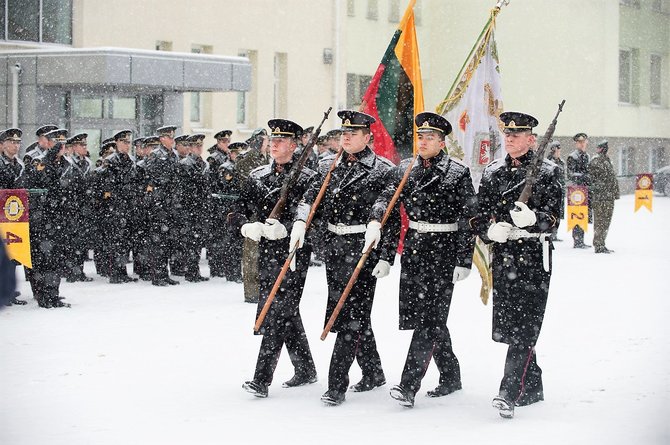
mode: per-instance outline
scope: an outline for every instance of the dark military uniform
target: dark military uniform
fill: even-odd
[[[361,256],[366,226],[371,217],[372,207],[377,197],[387,185],[393,164],[389,161],[374,154],[368,146],[356,154],[342,155],[333,171],[330,182],[316,213],[327,227],[323,240],[325,253],[328,299],[325,320],[330,318]],[[371,324],[371,313],[376,285],[376,278],[372,276],[372,270],[380,259],[393,263],[397,246],[397,227],[389,224],[377,249],[373,250],[356,281],[332,329],[337,335],[330,364],[327,395],[340,404],[349,385],[349,370],[355,358],[361,367],[363,378],[354,390],[363,391],[383,385],[386,381]],[[325,161],[319,167],[319,175],[303,198],[305,205],[298,214],[298,219],[307,220],[309,207],[314,202],[331,162]],[[368,127],[374,120],[371,116],[346,110],[338,113],[344,124],[347,119],[353,126],[350,128]]]
[[[180,160],[178,173],[179,179],[179,186],[175,192],[175,205],[180,215],[179,219],[180,223],[179,236],[182,241],[184,256],[185,278],[188,281],[204,281],[208,280],[200,275],[199,262],[202,250],[204,246],[211,215],[210,204],[210,179],[209,164],[199,156],[192,153]]]
[[[30,224],[31,256],[33,267],[27,274],[34,297],[38,301],[38,305],[45,308],[70,306],[59,299],[59,291],[62,268],[62,234],[67,215],[62,212],[63,194],[60,179],[67,166],[67,162],[59,153],[65,140],[66,130],[55,130],[45,135],[50,139],[60,140],[42,156],[33,159],[34,171],[30,176],[25,178],[24,188],[45,189],[47,193],[31,194],[30,209]]]
[[[174,206],[174,190],[177,171],[177,158],[172,149],[160,145],[150,154],[147,164],[148,183],[146,189],[148,206],[150,238],[149,245],[149,260],[152,278],[152,284],[159,286],[170,284],[178,284],[178,281],[170,279],[168,272],[168,261],[172,253],[175,242],[173,238],[176,217]],[[165,127],[174,131],[174,127]]]
[[[65,198],[63,205],[63,210],[67,216],[68,222],[64,228],[66,241],[65,258],[65,275],[68,282],[83,281],[92,281],[92,279],[85,276],[83,269],[84,263],[88,256],[89,227],[91,226],[93,217],[90,196],[90,177],[93,169],[93,165],[89,158],[74,154],[68,160],[67,168],[61,178],[61,184],[64,190]],[[68,144],[85,141],[87,134],[78,134],[67,140]]]
[[[138,275],[141,280],[147,281],[151,281],[151,273],[149,265],[149,209],[147,188],[149,184],[149,180],[147,170],[147,158],[138,156],[135,165],[134,187],[136,196],[133,223],[131,231],[131,238],[133,258],[133,272]],[[143,144],[148,147],[159,145],[158,138],[154,136],[141,139]]]
[[[90,176],[89,183],[91,202],[93,220],[91,226],[91,242],[93,250],[93,259],[97,275],[104,277],[109,277],[111,265],[109,260],[110,254],[108,250],[109,244],[109,240],[106,234],[108,219],[107,200],[108,196],[104,195],[107,191],[108,169],[109,162],[105,160],[115,149],[115,144],[111,138],[102,142],[99,153],[99,157]]]
[[[409,228],[405,238],[401,261],[400,296],[400,329],[414,331],[399,386],[404,396],[413,400],[432,357],[440,372],[439,387],[429,395],[445,395],[461,388],[460,368],[458,360],[453,351],[447,323],[454,285],[452,281],[455,267],[471,268],[474,243],[474,236],[468,221],[476,214],[476,198],[469,169],[462,164],[450,158],[443,151],[429,159],[424,159],[419,156],[400,195],[397,205],[403,204],[409,220]],[[374,205],[374,219],[380,221],[411,160],[407,159],[394,169],[394,180]],[[451,133],[451,126],[442,116],[427,112],[417,115],[416,120],[419,130],[444,135]]]
[[[267,396],[267,387],[271,384],[276,366],[283,346],[285,345],[295,371],[295,379],[302,384],[316,381],[316,370],[301,318],[299,306],[309,265],[311,249],[308,244],[296,253],[296,271],[288,270],[281,285],[257,334],[263,335],[255,370],[253,381],[245,383],[245,389],[258,395],[264,391]],[[280,165],[273,161],[271,163],[253,170],[243,186],[238,206],[239,212],[252,221],[266,221],[280,197],[281,188],[294,166],[293,161]],[[264,237],[259,240],[259,268],[260,296],[257,308],[256,319],[260,313],[273,287],[289,251],[289,237],[273,240]],[[300,199],[315,175],[314,171],[303,168],[296,183],[289,189],[285,207],[278,219],[290,231],[293,219]],[[269,122],[270,127],[275,129],[279,137],[296,137],[302,129],[291,121],[276,119]]]
[[[558,179],[561,187],[562,193],[560,211],[560,219],[564,219],[566,188],[566,164],[560,157],[555,154],[556,149],[560,149],[560,145],[557,140],[549,144],[550,153],[547,158],[549,160],[555,163],[558,169]],[[557,233],[558,227],[555,227],[552,233],[552,241],[563,241],[558,238]]]
[[[12,189],[17,188],[21,177],[25,169],[25,166],[21,160],[16,157],[10,159],[3,152],[0,156],[0,189]]]
[[[588,167],[590,161],[590,157],[587,152],[576,149],[567,157],[567,171],[568,185],[577,185],[589,188],[590,182]],[[579,248],[589,247],[584,242],[584,232],[581,227],[575,226],[572,231],[574,242],[574,247]],[[586,138],[586,134],[579,133],[573,138],[577,140],[580,138]],[[591,217],[592,213],[590,203],[590,192],[589,195],[589,222],[591,222]]]
[[[538,177],[526,206],[537,215],[535,224],[522,228],[513,227],[505,242],[495,242],[492,247],[493,299],[493,317],[492,336],[494,341],[509,344],[503,379],[500,386],[500,397],[507,401],[510,408],[543,400],[542,372],[536,361],[535,346],[542,326],[551,276],[551,252],[553,248],[550,238],[551,230],[557,223],[560,214],[561,192],[556,164],[543,159]],[[514,159],[509,156],[492,162],[485,168],[478,194],[478,216],[472,222],[477,232],[484,242],[491,243],[487,230],[492,222],[514,224],[509,211],[514,209],[525,183],[526,173],[535,155],[533,151]],[[511,113],[519,121],[526,115]],[[509,119],[502,113],[500,119],[507,123]]]
[[[608,253],[612,252],[605,245],[607,235],[614,209],[614,201],[620,198],[619,187],[615,172],[610,159],[607,155],[608,144],[606,140],[598,144],[598,153],[590,162],[588,167],[591,183],[590,193],[591,197],[591,207],[593,211],[594,231],[593,247],[596,253]]]

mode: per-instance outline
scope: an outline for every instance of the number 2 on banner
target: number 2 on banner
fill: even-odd
[[[15,243],[22,243],[23,239],[19,236],[11,232],[7,231],[3,240],[7,245]]]
[[[585,216],[583,212],[577,213],[573,213],[575,212],[571,213],[571,217],[575,219],[582,220],[586,217]]]

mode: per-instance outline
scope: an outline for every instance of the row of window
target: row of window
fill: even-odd
[[[38,42],[43,43],[72,44],[72,0],[0,0],[0,40]]]
[[[388,12],[387,17],[389,22],[394,23],[399,23],[403,10],[401,10],[401,3],[404,8],[406,4],[406,1],[394,0],[388,0]],[[366,0],[366,18],[370,20],[379,20],[379,0]],[[364,0],[347,0],[347,15],[350,17],[356,17],[356,6],[362,4]],[[421,24],[422,15],[421,0],[417,0],[414,8],[415,22],[416,26]]]
[[[620,49],[619,54],[619,103],[640,104],[640,62],[639,49]],[[649,60],[649,101],[650,105],[663,106],[662,90],[663,68],[663,57],[658,54],[651,54]]]
[[[618,153],[618,175],[625,176],[648,172],[654,173],[660,168],[668,164],[669,160],[666,151],[664,147],[659,147],[653,148],[646,156],[646,153],[629,146],[619,148]]]
[[[651,0],[651,10],[656,12],[665,13],[670,13],[670,0]],[[626,6],[638,9],[641,9],[641,0],[619,0],[620,5]]]

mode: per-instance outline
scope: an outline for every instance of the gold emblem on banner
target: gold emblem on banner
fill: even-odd
[[[15,196],[11,196],[7,198],[5,203],[4,210],[5,216],[8,221],[13,222],[18,221],[22,216],[24,214],[25,208],[22,201],[19,197]]]

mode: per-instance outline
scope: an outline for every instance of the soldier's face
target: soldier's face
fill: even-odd
[[[295,140],[293,138],[283,137],[272,137],[270,144],[270,154],[273,159],[279,164],[284,164],[290,161],[296,146]]]
[[[366,147],[369,142],[370,138],[370,133],[364,133],[362,129],[358,129],[353,131],[343,131],[340,138],[340,144],[344,150],[348,153],[357,153],[361,151]]]
[[[203,143],[201,142],[197,142],[199,143],[194,143],[192,144],[190,149],[191,153],[197,156],[201,156],[202,155]]]
[[[159,140],[163,146],[169,149],[173,148],[174,146],[174,134],[169,134],[171,135],[164,135],[159,137]]]
[[[512,158],[517,158],[527,153],[531,147],[535,139],[529,131],[525,131],[521,132],[510,132],[505,134],[505,149]]]
[[[418,152],[423,159],[429,159],[439,154],[445,147],[445,142],[440,133],[433,131],[428,132],[418,132]]]
[[[583,152],[586,151],[588,144],[588,139],[583,139],[585,140],[581,140],[575,141],[576,148],[581,151]]]
[[[79,156],[83,157],[87,156],[88,152],[87,147],[87,142],[83,142],[81,143],[74,144],[73,149],[74,147],[74,152]]]
[[[3,142],[2,147],[5,153],[10,159],[15,157],[18,153],[20,148],[20,141],[9,140]]]
[[[176,149],[179,155],[183,157],[184,156],[185,156],[189,153],[190,147],[186,145],[179,143],[176,145]]]
[[[37,141],[39,146],[44,149],[48,147],[49,145],[49,139],[44,136],[39,136]]]
[[[129,140],[124,139],[120,139],[116,141],[116,143],[117,151],[122,154],[128,154],[130,150],[131,145],[131,141]]]
[[[224,137],[225,138],[221,138],[217,139],[217,147],[218,149],[227,153],[229,152],[228,147],[230,143],[230,138]]]

